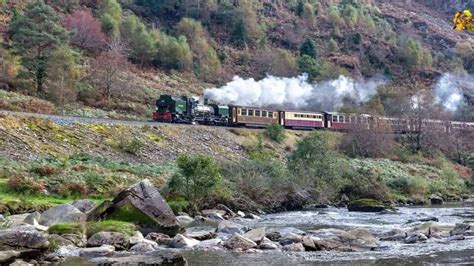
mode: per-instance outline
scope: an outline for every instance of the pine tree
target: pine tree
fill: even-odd
[[[240,20],[236,25],[234,29],[234,31],[232,35],[232,41],[235,46],[242,49],[246,47],[247,47],[248,41],[248,34],[246,29],[245,22],[242,20]]]
[[[27,68],[33,76],[38,94],[44,94],[43,86],[47,76],[47,63],[52,51],[61,44],[67,42],[69,38],[69,32],[61,26],[59,18],[54,10],[49,6],[45,4],[43,0],[39,0],[27,5],[25,13],[21,14],[15,15],[10,27],[9,32],[15,49],[18,55],[22,56],[22,62],[25,68]]]
[[[300,56],[307,55],[314,59],[317,57],[317,53],[316,48],[314,43],[311,39],[307,38],[303,43],[300,48]]]

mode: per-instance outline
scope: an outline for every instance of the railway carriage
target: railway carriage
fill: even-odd
[[[348,130],[356,124],[369,128],[371,120],[371,116],[363,114],[359,115],[342,113],[334,112],[326,112],[325,114],[326,128],[336,130]]]
[[[325,117],[324,113],[320,112],[316,112],[294,111],[280,111],[280,124],[288,128],[325,128]]]
[[[273,110],[264,108],[249,107],[235,106],[229,106],[230,110],[231,118],[231,124],[237,125],[254,126],[264,126],[272,124],[276,124],[279,123],[279,113],[277,110]]]

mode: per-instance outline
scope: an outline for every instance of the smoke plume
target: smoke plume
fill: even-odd
[[[319,111],[331,111],[336,110],[343,105],[343,100],[348,99],[352,102],[359,103],[367,102],[372,96],[376,94],[376,88],[385,83],[385,79],[381,77],[373,78],[369,80],[356,80],[341,75],[338,79],[316,83],[309,83],[307,75],[301,75],[293,78],[269,76],[261,80],[257,81],[252,78],[246,79],[237,76],[231,81],[221,88],[213,88],[204,90],[204,97],[221,104],[232,104],[244,106],[285,108]]]
[[[469,75],[457,75],[449,73],[444,73],[441,77],[437,83],[434,90],[435,95],[436,103],[443,105],[446,110],[451,112],[455,112],[459,107],[461,105],[467,101],[464,93],[469,93],[474,95],[474,77]]]

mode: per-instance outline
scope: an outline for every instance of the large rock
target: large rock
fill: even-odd
[[[262,228],[257,228],[249,231],[243,235],[245,237],[257,243],[259,243],[265,238],[266,232],[266,228],[264,227],[260,227]]]
[[[232,234],[236,233],[241,234],[243,234],[245,230],[245,226],[229,221],[223,221],[218,224],[217,231],[219,233]]]
[[[433,194],[430,198],[430,201],[431,205],[442,205],[444,202],[442,198],[438,196],[434,195]]]
[[[189,238],[183,235],[179,234],[177,234],[171,241],[169,245],[170,247],[175,248],[192,248],[200,243],[200,241],[192,238]]]
[[[184,227],[188,226],[189,225],[194,222],[194,219],[187,215],[180,215],[182,216],[177,216],[176,218],[180,224]]]
[[[79,210],[75,207],[69,204],[62,204],[49,209],[41,214],[41,218],[38,222],[42,225],[49,226],[56,224],[63,223],[83,223],[86,219],[86,215]]]
[[[474,198],[471,198],[467,199],[463,202],[463,206],[474,207]]]
[[[159,232],[174,236],[176,234],[184,231],[184,229],[176,218],[173,212],[159,192],[148,179],[146,179],[121,192],[99,216],[101,218],[120,220],[128,222],[132,222],[139,225],[141,231],[145,234],[152,232]]]
[[[128,249],[129,245],[130,247],[130,242],[128,237],[122,234],[114,232],[100,232],[93,235],[89,238],[87,242],[87,246],[94,247],[99,247],[103,245],[110,245],[115,247],[116,249],[121,250]]]
[[[450,236],[463,235],[469,230],[471,229],[471,226],[469,224],[463,223],[458,223],[453,230],[450,231]]]
[[[352,201],[347,207],[349,211],[360,212],[381,212],[385,210],[386,208],[382,203],[376,200],[370,199],[360,199],[358,200]]]
[[[105,257],[96,257],[89,260],[92,265],[165,265],[184,266],[188,265],[186,260],[182,254],[176,252],[160,250],[161,251],[155,251],[144,254],[138,254],[128,255],[124,254],[119,256]]]
[[[379,243],[377,239],[368,231],[364,229],[354,229],[342,234],[338,236],[339,241],[345,245],[351,248],[352,250],[357,251],[373,250],[378,247],[379,247]]]
[[[79,200],[72,203],[71,205],[75,207],[79,210],[84,213],[87,213],[94,209],[97,205],[94,201],[87,199],[82,199],[84,200]]]
[[[42,254],[42,251],[38,250],[26,249],[22,249],[18,250],[12,250],[0,251],[0,265],[13,265],[10,263],[12,263],[17,259],[21,258],[26,259],[30,259],[36,258]]]
[[[218,238],[213,238],[215,239],[211,239],[202,241],[198,244],[197,248],[203,249],[207,249],[212,248],[218,246],[222,243],[222,239]]]
[[[15,248],[43,249],[48,249],[49,243],[47,237],[43,234],[35,230],[21,230],[17,228],[11,229],[0,230],[0,250]]]
[[[299,243],[302,242],[303,237],[304,236],[293,233],[289,233],[282,237],[279,242],[284,246],[295,243]]]
[[[193,232],[186,232],[184,235],[190,238],[193,238],[200,241],[212,239],[216,237],[216,235],[214,232],[204,231],[195,231]]]
[[[267,238],[264,238],[261,242],[259,246],[259,249],[266,250],[276,250],[280,248],[281,247],[280,244],[277,243],[272,241]]]
[[[235,233],[226,241],[225,241],[224,245],[226,248],[233,249],[239,249],[246,250],[250,249],[255,248],[257,247],[257,243],[237,233]]]
[[[160,245],[169,245],[170,241],[171,243],[171,239],[168,235],[161,233],[151,232],[153,233],[149,233],[146,237],[147,240],[151,240]]]
[[[421,233],[411,233],[413,234],[409,234],[404,240],[405,243],[408,244],[412,244],[420,242],[424,242],[428,240],[428,238],[425,234]]]
[[[139,243],[138,243],[130,248],[130,251],[140,253],[144,253],[151,252],[156,250],[156,247],[153,245],[149,243],[143,242]]]
[[[115,247],[110,245],[102,245],[104,246],[89,248],[82,248],[78,250],[78,253],[80,257],[86,257],[90,258],[101,257],[109,256],[113,254],[115,250]]]
[[[41,214],[38,212],[34,212],[29,214],[25,217],[25,218],[23,222],[31,225],[34,225],[34,220],[39,221],[41,217]]]
[[[284,251],[293,252],[305,252],[305,249],[302,243],[294,243],[282,247],[283,252]]]
[[[306,251],[317,251],[316,245],[315,244],[313,238],[309,236],[306,236],[302,238],[302,243]]]

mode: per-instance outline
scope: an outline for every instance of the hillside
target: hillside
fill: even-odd
[[[34,31],[53,24],[58,27],[52,38],[41,36],[36,40],[25,41],[28,17],[33,15],[34,0],[17,1],[7,0],[0,2],[0,32],[2,36],[0,89],[26,94],[51,102],[54,112],[93,115],[149,117],[155,99],[162,93],[201,95],[205,88],[223,86],[236,75],[246,78],[260,79],[268,75],[291,77],[307,72],[311,81],[326,81],[344,75],[357,79],[366,79],[383,74],[388,80],[383,91],[372,97],[379,98],[388,115],[396,115],[398,111],[391,108],[394,99],[404,98],[408,99],[420,91],[433,89],[441,76],[447,72],[462,75],[474,73],[472,33],[452,31],[451,19],[453,11],[469,7],[469,1],[415,1],[335,0],[263,1],[149,1],[145,0],[125,1],[107,0],[45,1],[39,12],[47,13],[51,19],[42,21]],[[472,109],[472,88],[462,89],[467,103],[463,108]],[[0,106],[5,109],[14,109],[12,103],[2,96]],[[39,108],[24,103],[15,109],[34,111]],[[58,62],[68,62],[63,66]]]

